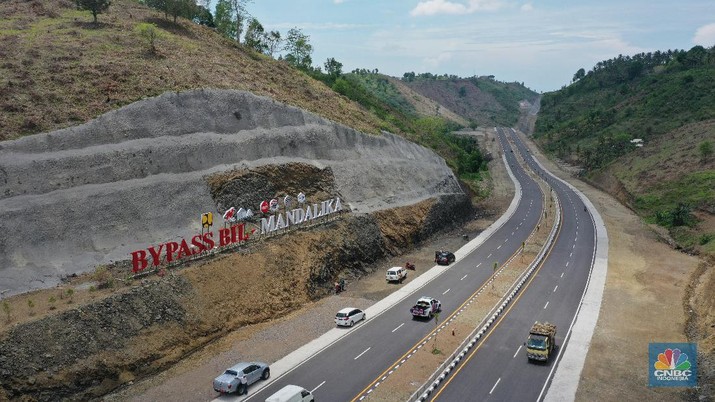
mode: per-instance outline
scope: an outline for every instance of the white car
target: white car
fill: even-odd
[[[401,283],[407,276],[407,270],[402,267],[392,267],[387,270],[386,277],[386,281],[391,282],[393,281]]]
[[[347,326],[351,327],[357,322],[366,318],[365,313],[361,310],[353,307],[349,307],[341,310],[336,314],[335,321],[338,326]]]

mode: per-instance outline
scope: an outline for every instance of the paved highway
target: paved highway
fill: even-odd
[[[590,276],[595,254],[595,229],[593,221],[580,199],[571,189],[560,182],[550,178],[549,182],[560,200],[562,208],[562,223],[552,249],[520,295],[512,304],[507,314],[502,316],[489,333],[470,353],[446,381],[433,394],[433,401],[463,401],[470,400],[489,401],[534,401],[542,399],[546,388],[558,363],[558,357],[567,345],[566,335],[575,319]],[[556,343],[559,347],[554,356],[547,364],[528,364],[523,344],[534,321],[546,321],[556,324],[558,328]],[[542,169],[533,160],[521,140],[510,129],[499,129],[500,136],[510,136],[517,146],[519,152],[533,170],[546,176]]]
[[[493,262],[504,263],[521,247],[521,243],[531,234],[540,218],[544,196],[537,185],[521,168],[516,158],[518,152],[504,152],[505,157],[522,189],[522,196],[512,217],[478,248],[448,267],[434,267],[433,270],[445,270],[442,274],[384,312],[350,329],[344,329],[346,334],[291,370],[276,378],[259,390],[252,389],[248,400],[262,400],[287,384],[296,384],[313,391],[317,401],[341,401],[360,400],[387,375],[398,368],[435,328],[434,322],[412,321],[409,309],[419,296],[424,295],[436,297],[442,301],[443,309],[440,320],[445,322],[491,275]],[[499,138],[505,150],[510,148],[503,135]],[[524,335],[520,328],[519,334]]]

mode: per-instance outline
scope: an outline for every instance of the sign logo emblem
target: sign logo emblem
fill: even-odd
[[[260,204],[260,211],[265,214],[269,212],[269,205],[267,201],[262,201]]]
[[[202,227],[206,228],[210,228],[213,224],[213,215],[212,211],[207,213],[203,213],[201,217]]]
[[[697,385],[697,345],[693,343],[649,343],[649,386],[654,387],[693,387]]]

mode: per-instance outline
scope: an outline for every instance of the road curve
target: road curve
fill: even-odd
[[[598,228],[596,222],[600,221],[590,203],[573,188],[552,176],[532,158],[525,145],[513,130],[499,129],[500,136],[509,136],[515,144],[518,152],[530,168],[549,183],[562,205],[562,223],[552,248],[531,279],[508,311],[462,362],[448,379],[435,392],[431,400],[447,401],[464,400],[543,400],[546,390],[550,388],[549,399],[562,401],[574,398],[583,359],[579,364],[577,355],[585,356],[593,326],[579,325],[577,333],[572,330],[588,290],[589,296],[596,299],[584,310],[582,320],[595,323],[598,307],[593,314],[593,304],[599,303],[606,271],[602,268],[602,255],[607,248],[607,238],[602,226]],[[523,346],[531,324],[535,321],[548,321],[556,324],[560,330],[556,338],[557,345],[556,356],[544,365],[528,364]],[[571,374],[559,369],[558,380],[550,387],[554,372],[561,364],[568,365]],[[594,266],[598,274],[592,282]],[[573,336],[575,342],[572,348],[569,343]]]
[[[494,261],[505,261],[518,250],[522,242],[534,229],[540,217],[543,197],[537,184],[519,166],[514,154],[505,152],[504,157],[508,165],[514,166],[513,176],[520,186],[522,195],[518,200],[510,219],[505,221],[486,238],[481,239],[476,250],[458,250],[458,261],[449,267],[434,267],[419,278],[431,276],[440,280],[425,281],[414,281],[404,288],[414,284],[412,294],[402,292],[393,297],[394,306],[377,313],[367,310],[368,320],[352,329],[336,329],[329,332],[322,341],[311,342],[316,353],[311,356],[296,356],[290,365],[284,365],[280,374],[275,368],[285,363],[278,362],[273,365],[274,377],[271,381],[251,388],[251,395],[246,399],[261,400],[286,384],[297,384],[314,391],[317,400],[345,401],[364,398],[371,388],[377,386],[384,376],[399,368],[401,362],[423,343],[436,326],[429,322],[412,321],[408,311],[415,298],[421,295],[434,295],[442,300],[443,306],[442,321],[447,321],[449,315],[455,312],[492,274],[490,264]],[[243,399],[234,397],[222,397],[221,399]]]

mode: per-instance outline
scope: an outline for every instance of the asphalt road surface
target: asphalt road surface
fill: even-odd
[[[522,196],[512,217],[479,247],[456,262],[437,278],[416,291],[413,297],[408,297],[380,314],[356,325],[352,329],[345,328],[346,335],[326,347],[293,369],[274,379],[264,387],[250,394],[247,400],[262,400],[287,384],[299,385],[313,392],[317,401],[346,401],[363,399],[374,385],[402,363],[436,326],[432,321],[413,321],[409,309],[420,295],[431,296],[442,301],[441,321],[446,321],[491,276],[493,262],[503,263],[516,253],[539,221],[543,205],[543,195],[537,183],[524,172],[517,161],[518,152],[505,152],[506,159],[522,188]],[[513,338],[517,346],[525,340],[525,329],[534,319],[526,313],[516,312],[522,322],[515,327]],[[471,384],[477,383],[488,392],[492,384],[469,380]],[[549,270],[543,269],[538,275],[560,276],[561,272],[553,273]],[[554,292],[549,288],[549,295],[572,294],[570,290],[565,289],[560,292]],[[493,354],[490,359],[501,360],[505,354]],[[509,146],[502,133],[500,140],[506,150]],[[475,400],[471,397],[452,399],[445,396],[446,400]],[[560,302],[554,308],[561,312]],[[561,328],[561,321],[554,320]],[[523,358],[520,362],[527,365]]]
[[[490,401],[536,401],[542,399],[558,362],[558,358],[567,345],[565,336],[575,319],[588,282],[595,253],[595,228],[590,215],[577,195],[561,182],[549,179],[550,184],[561,202],[562,210],[562,224],[552,249],[543,263],[508,311],[462,362],[449,379],[442,383],[433,395],[433,401],[465,401],[469,400]],[[547,321],[557,325],[556,349],[546,364],[536,364],[527,362],[524,344],[530,327],[536,321]],[[531,157],[523,143],[509,129],[500,129],[500,136],[511,135],[521,155],[535,172],[544,173]]]

